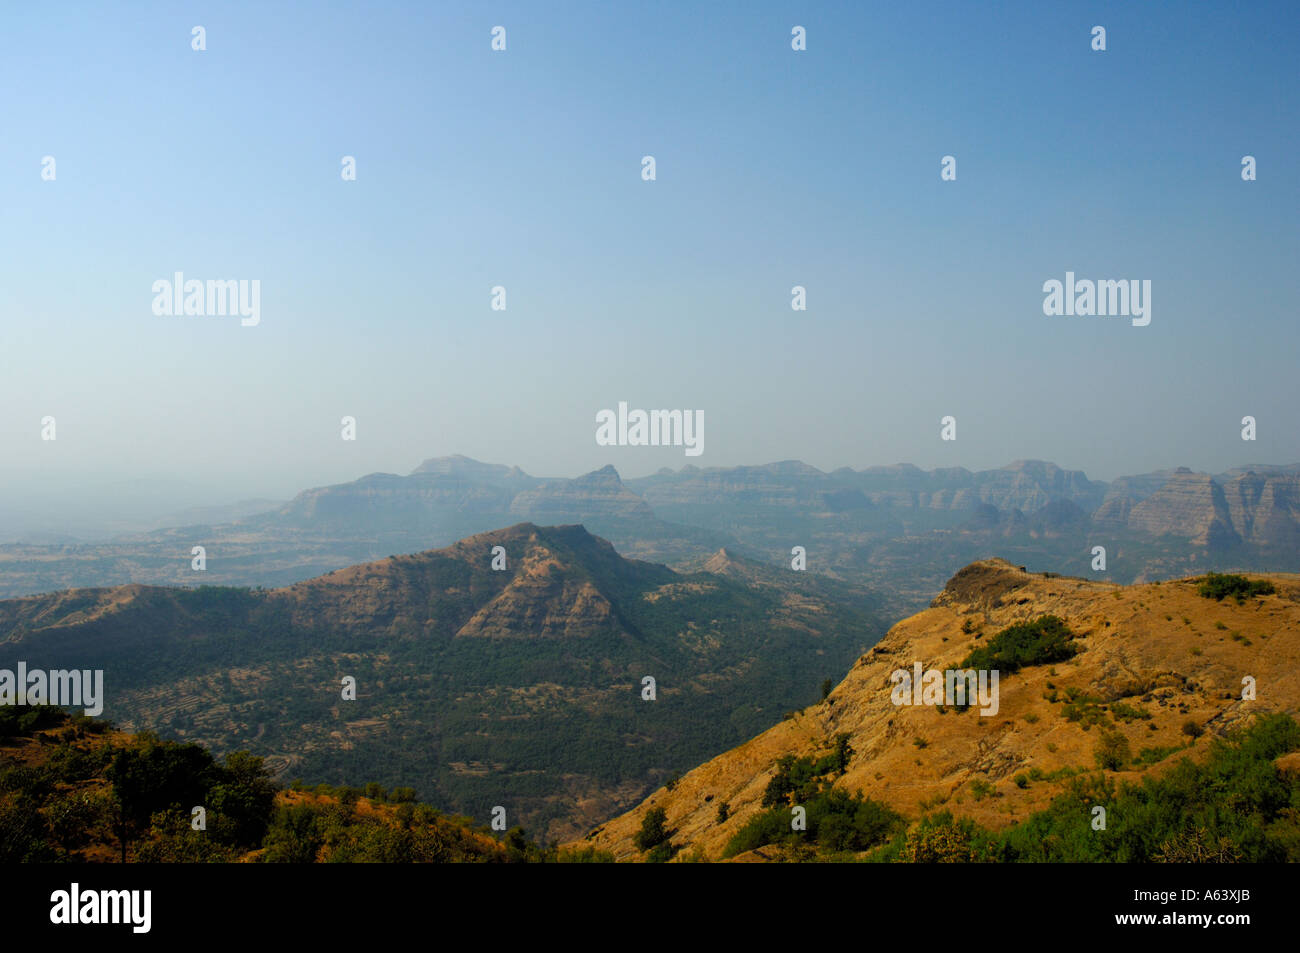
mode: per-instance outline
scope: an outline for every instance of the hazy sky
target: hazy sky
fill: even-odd
[[[454,452],[563,477],[612,463],[627,477],[671,467],[801,459],[826,469],[898,462],[988,468],[1022,457],[1049,459],[1102,479],[1181,464],[1212,471],[1247,462],[1297,461],[1300,150],[1296,3],[1031,3],[559,3],[7,5],[0,33],[0,487],[8,506],[97,505],[94,486],[170,504],[280,495]],[[595,413],[618,404],[704,410],[704,451],[595,445]],[[260,280],[260,324],[244,328],[237,317],[155,316],[152,285],[180,270],[187,278]],[[1070,271],[1082,278],[1151,280],[1151,319],[1044,316],[1042,283]],[[1243,415],[1258,418],[1258,442],[1240,440]],[[957,417],[958,440],[939,440],[939,419]],[[957,157],[957,181],[940,181],[942,156]],[[1241,180],[1242,156],[1257,157],[1258,181]],[[807,311],[791,311],[792,286],[807,287]],[[342,416],[356,416],[358,440],[340,439]],[[507,311],[489,308],[494,285],[507,288]],[[807,28],[807,51],[791,50],[793,25]],[[356,157],[357,181],[340,178],[342,156]],[[655,156],[657,180],[642,181],[641,156]],[[1107,51],[1090,49],[1095,24],[1107,28]],[[493,26],[506,27],[507,50],[490,50]],[[57,441],[40,439],[44,416],[57,418]],[[206,51],[191,49],[192,26],[206,28]],[[40,177],[45,155],[56,158],[55,181]]]

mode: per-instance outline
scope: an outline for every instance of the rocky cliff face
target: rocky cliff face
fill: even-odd
[[[1249,471],[1224,484],[1223,490],[1230,520],[1234,529],[1243,540],[1266,548],[1295,551],[1300,548],[1300,477],[1292,475],[1264,475]]]
[[[997,470],[979,472],[975,477],[979,500],[993,505],[1003,510],[1018,509],[1025,513],[1030,513],[1057,501],[1069,502],[1088,512],[1095,510],[1100,504],[1106,490],[1104,483],[1089,480],[1082,471],[1064,470],[1049,462],[1021,460]]]
[[[425,473],[406,477],[393,474],[372,474],[350,483],[317,488],[301,493],[281,509],[249,521],[250,525],[309,527],[318,532],[354,528],[372,533],[401,528],[436,526],[439,520],[449,514],[505,514],[518,489],[472,481],[456,475]]]
[[[761,466],[746,466],[703,469],[689,464],[678,471],[662,471],[654,476],[628,481],[652,507],[680,505],[712,506],[733,504],[790,507],[806,504],[819,492],[836,489],[836,484],[822,471],[797,461],[787,461]]]
[[[1128,527],[1158,536],[1172,534],[1185,537],[1197,545],[1225,546],[1241,541],[1234,527],[1223,490],[1208,474],[1196,473],[1180,467],[1158,491],[1132,507],[1127,522]]]
[[[872,505],[906,509],[971,510],[983,502],[1004,510],[1017,509],[1030,513],[1056,500],[1067,500],[1090,512],[1100,503],[1106,484],[1090,481],[1081,471],[1068,471],[1042,461],[1019,461],[996,470],[974,472],[961,468],[943,468],[926,471],[909,464],[853,470],[843,467],[829,474],[794,460],[761,467],[710,468],[703,470],[690,466],[629,482],[652,506],[677,505],[761,504],[775,506],[803,506],[816,499],[841,501],[830,495],[834,487],[856,491]]]
[[[1101,504],[1093,515],[1094,521],[1100,525],[1125,525],[1134,506],[1154,494],[1177,472],[1173,468],[1145,474],[1119,477],[1110,483]]]

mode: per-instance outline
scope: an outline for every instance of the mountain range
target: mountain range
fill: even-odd
[[[283,586],[387,554],[423,551],[520,521],[584,525],[629,556],[694,570],[721,548],[755,561],[787,566],[794,546],[805,547],[809,571],[876,588],[896,615],[917,611],[958,568],[995,552],[1030,565],[1127,582],[1166,578],[1217,568],[1300,570],[1300,465],[1254,465],[1211,475],[1180,468],[1102,482],[1042,461],[1019,461],[988,472],[950,468],[927,471],[908,465],[825,472],[797,461],[724,468],[684,467],[624,481],[611,465],[573,479],[542,479],[511,467],[454,456],[427,460],[408,475],[372,474],[348,483],[306,490],[282,506],[225,523],[198,523],[96,543],[11,543],[0,547],[0,598],[68,588],[127,584]],[[193,547],[204,546],[206,565],[201,575],[193,567]],[[1106,549],[1106,570],[1092,569],[1096,545]]]

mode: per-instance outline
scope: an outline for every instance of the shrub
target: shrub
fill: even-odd
[[[809,847],[822,854],[865,851],[882,843],[904,826],[903,818],[886,805],[858,794],[851,795],[841,789],[827,788],[805,802],[807,829],[801,833],[791,830],[791,815],[788,807],[782,806],[761,813],[744,825],[728,842],[722,853],[725,858],[769,844],[782,843],[792,846]]]
[[[678,850],[669,842],[664,842],[653,847],[646,855],[645,859],[647,863],[664,863],[670,860]]]
[[[1008,673],[1014,672],[1024,667],[1051,663],[1068,659],[1076,654],[1077,648],[1072,644],[1073,636],[1060,618],[1052,615],[1044,615],[1033,621],[1014,625],[1000,632],[986,644],[972,651],[961,664],[960,668],[995,669]]]
[[[1249,597],[1272,594],[1275,590],[1273,584],[1264,580],[1250,580],[1243,576],[1231,574],[1220,574],[1211,572],[1207,574],[1198,586],[1198,593],[1204,597],[1221,601],[1228,596],[1233,596],[1240,605]]]
[[[668,840],[670,835],[666,828],[666,810],[660,806],[648,810],[643,818],[641,828],[635,836],[634,842],[636,847],[643,852],[649,851],[663,844]]]
[[[993,785],[984,778],[976,778],[971,781],[970,786],[973,798],[977,802],[994,793],[995,789]]]
[[[1063,713],[1068,721],[1079,722],[1085,730],[1089,730],[1093,725],[1105,723],[1106,715],[1100,706],[1100,701],[1098,697],[1071,689],[1067,691],[1074,696],[1063,708]]]
[[[1094,752],[1094,756],[1098,767],[1108,770],[1117,771],[1122,769],[1131,758],[1131,749],[1127,738],[1118,731],[1103,731],[1102,735]]]
[[[1103,775],[1080,776],[1049,807],[1004,832],[999,846],[1005,860],[1031,862],[1065,862],[1238,861],[1250,863],[1300,862],[1300,814],[1293,805],[1300,804],[1300,777],[1278,769],[1275,758],[1300,747],[1300,724],[1285,714],[1259,716],[1247,730],[1235,730],[1222,740],[1215,739],[1203,764],[1185,757],[1157,777],[1148,775],[1138,784],[1116,786]],[[1109,825],[1105,836],[1098,836],[1089,826],[1090,808],[1099,804],[1107,809]]]
[[[835,773],[842,773],[847,767],[853,754],[849,733],[838,733],[832,751],[815,761],[810,757],[783,756],[777,761],[775,774],[766,787],[762,803],[765,808],[787,803],[799,803],[812,797],[820,790],[823,777]]]
[[[898,856],[898,861],[912,863],[966,863],[992,859],[989,834],[969,819],[954,819],[950,812],[945,812],[925,818],[911,831],[907,833]]]
[[[1131,706],[1122,702],[1116,702],[1112,704],[1110,709],[1112,714],[1116,719],[1121,721],[1146,720],[1152,717],[1149,712],[1139,707]]]
[[[569,850],[558,851],[555,859],[557,863],[614,863],[614,858],[611,853],[599,850],[593,847],[583,847]]]
[[[1158,763],[1163,760],[1171,754],[1181,749],[1176,746],[1165,746],[1161,747],[1148,747],[1141,749],[1135,763],[1150,765]]]

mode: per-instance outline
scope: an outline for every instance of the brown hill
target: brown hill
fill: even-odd
[[[649,807],[662,807],[681,855],[719,860],[729,839],[762,809],[762,796],[779,757],[826,754],[842,732],[848,734],[854,755],[835,786],[882,801],[911,820],[941,807],[996,831],[1044,807],[1062,790],[1068,769],[1095,770],[1094,754],[1103,731],[1122,733],[1135,755],[1151,748],[1150,764],[1128,764],[1116,775],[1131,780],[1166,769],[1178,748],[1198,758],[1207,748],[1206,738],[1193,741],[1187,732],[1219,735],[1258,712],[1300,712],[1300,578],[1270,574],[1276,593],[1236,602],[1232,597],[1218,602],[1199,595],[1194,579],[1127,587],[1069,577],[1030,574],[996,558],[976,563],[957,573],[929,608],[895,625],[826,699],[685,775],[670,790],[662,787],[637,808],[600,826],[580,843],[613,853],[618,860],[642,859],[633,839]],[[1059,616],[1074,634],[1078,654],[1066,662],[1029,666],[1000,678],[998,711],[993,715],[891,703],[891,672],[921,662],[926,670],[955,668],[972,651],[1009,626],[1046,615]],[[1258,700],[1241,700],[1244,676],[1256,679]],[[780,854],[766,847],[737,859],[759,860]],[[728,805],[727,820],[719,822],[719,804]]]

